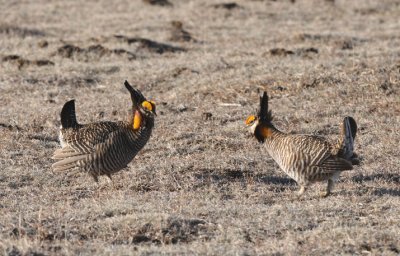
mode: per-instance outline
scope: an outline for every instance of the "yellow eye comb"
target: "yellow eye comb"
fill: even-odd
[[[154,105],[156,104],[152,101],[143,101],[141,105],[143,105],[141,106],[150,111],[154,110],[153,109],[153,105]]]
[[[247,124],[245,125],[250,125],[251,123],[255,121],[256,117],[253,115],[252,115],[248,117],[245,122]]]

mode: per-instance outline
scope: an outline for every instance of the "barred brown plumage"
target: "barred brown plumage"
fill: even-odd
[[[323,196],[328,196],[331,192],[334,186],[334,182],[338,179],[341,172],[347,170],[352,170],[353,166],[359,163],[357,156],[354,152],[354,140],[356,136],[357,128],[355,120],[351,117],[345,117],[342,124],[340,137],[336,144],[332,143],[327,139],[319,136],[309,135],[296,135],[283,133],[272,124],[272,115],[268,108],[268,96],[265,91],[263,95],[260,99],[260,108],[257,116],[253,115],[249,116],[246,121],[246,125],[249,126],[251,132],[256,138],[260,142],[264,144],[269,154],[286,174],[295,180],[300,186],[299,195],[303,194],[310,183],[328,180],[328,184],[326,192]]]
[[[125,80],[125,86],[129,91],[131,95],[132,105],[132,114],[128,121],[110,122],[100,122],[81,125],[76,120],[74,100],[68,101],[64,106],[61,112],[61,120],[60,141],[62,148],[55,151],[53,157],[57,162],[52,165],[53,171],[62,171],[76,168],[76,169],[87,172],[97,181],[99,175],[107,175],[111,180],[111,174],[119,171],[127,166],[141,149],[145,146],[151,135],[154,124],[155,108],[155,103],[151,101],[147,101],[140,91],[133,89],[129,83]]]

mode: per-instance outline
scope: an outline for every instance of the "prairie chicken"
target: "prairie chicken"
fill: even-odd
[[[78,170],[88,172],[94,179],[97,183],[99,175],[107,175],[111,180],[111,174],[119,171],[127,166],[127,165],[145,145],[150,138],[154,124],[154,118],[156,114],[156,108],[155,103],[151,101],[147,101],[140,91],[133,89],[129,83],[125,80],[125,86],[131,94],[132,106],[132,114],[128,121],[110,122],[99,122],[81,125],[76,120],[74,100],[66,102],[61,112],[61,127],[59,137],[62,148],[55,151],[52,159],[59,160],[52,165],[53,171],[62,171],[77,168]]]
[[[355,120],[351,117],[345,117],[342,124],[340,137],[337,143],[333,143],[323,137],[311,135],[297,135],[287,134],[278,130],[272,123],[272,114],[268,107],[268,96],[266,91],[260,99],[260,108],[257,116],[252,115],[247,118],[246,123],[252,133],[259,142],[264,144],[269,154],[285,173],[293,179],[300,185],[299,196],[303,194],[309,185],[314,182],[328,180],[327,192],[322,195],[327,197],[331,192],[334,186],[334,182],[338,179],[341,172],[347,170],[352,170],[353,166],[359,163],[357,156],[354,152],[354,140],[356,136],[357,126]]]

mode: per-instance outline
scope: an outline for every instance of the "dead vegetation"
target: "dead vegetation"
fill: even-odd
[[[212,2],[171,0],[167,1],[137,1],[123,2],[91,1],[4,2],[0,12],[4,20],[0,26],[0,234],[0,255],[242,255],[398,255],[400,250],[400,218],[398,212],[400,205],[400,135],[400,64],[398,57],[400,46],[398,15],[400,7],[396,1],[263,1]],[[96,185],[86,173],[54,173],[51,169],[51,154],[58,146],[59,111],[67,100],[76,99],[78,119],[83,123],[105,120],[122,120],[129,112],[130,102],[122,83],[126,79],[157,103],[156,127],[149,143],[131,164],[109,182],[104,178]],[[361,166],[343,174],[331,197],[322,200],[317,194],[326,184],[318,185],[299,200],[292,195],[298,188],[295,182],[283,174],[259,144],[247,132],[243,120],[257,110],[259,93],[268,89],[275,122],[278,127],[289,133],[310,133],[335,139],[342,117],[352,115],[358,123],[359,129],[355,149],[361,158]]]

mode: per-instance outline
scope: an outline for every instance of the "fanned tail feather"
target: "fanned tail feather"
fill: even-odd
[[[70,169],[74,169],[72,168],[78,167],[78,163],[80,160],[84,160],[87,156],[88,155],[76,155],[74,156],[68,157],[53,164],[52,167],[54,171],[64,171]]]
[[[81,153],[77,152],[71,148],[67,147],[62,148],[58,149],[53,153],[52,159],[58,160],[60,159],[64,159],[69,157],[78,156],[76,155],[81,155]]]

